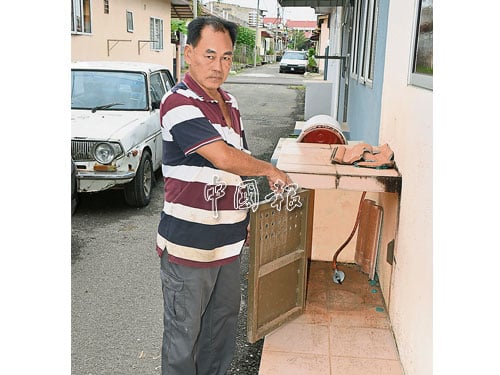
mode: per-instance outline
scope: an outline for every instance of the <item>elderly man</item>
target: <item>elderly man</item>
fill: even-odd
[[[189,22],[187,44],[183,55],[189,68],[183,81],[176,85],[163,99],[160,112],[163,138],[163,168],[165,191],[165,199],[158,230],[157,251],[161,259],[161,276],[164,301],[164,327],[162,353],[162,375],[225,375],[235,353],[237,318],[240,304],[239,257],[247,236],[249,219],[248,206],[237,204],[244,184],[241,176],[266,176],[272,190],[292,183],[287,175],[269,163],[250,157],[236,98],[220,88],[230,71],[237,32],[237,24],[214,17],[199,17]]]

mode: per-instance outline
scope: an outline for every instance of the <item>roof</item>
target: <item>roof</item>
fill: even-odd
[[[263,20],[263,24],[279,24],[283,23],[283,19],[281,18],[268,17],[264,17]]]
[[[144,72],[148,72],[155,71],[161,69],[168,69],[168,67],[158,64],[142,62],[113,61],[77,61],[71,63],[71,69],[82,69],[105,70],[118,70],[123,71]]]
[[[310,7],[314,8],[329,7],[343,6],[344,0],[278,0],[278,3],[283,7]]]
[[[293,28],[298,29],[296,28],[311,29],[315,29],[317,25],[317,21],[299,21],[287,20],[286,25],[289,28]]]
[[[192,6],[192,2],[187,0],[171,0],[171,18],[182,19],[193,19],[194,17]],[[205,6],[201,6],[201,14],[197,15],[213,15]]]

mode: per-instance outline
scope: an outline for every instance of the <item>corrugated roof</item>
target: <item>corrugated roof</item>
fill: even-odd
[[[193,19],[194,17],[192,5],[191,1],[183,0],[171,0],[171,18],[182,19]],[[214,15],[206,7],[202,6],[201,9],[201,14],[198,14],[199,16],[204,15],[202,16],[209,15]]]
[[[286,25],[287,27],[292,28],[298,28],[311,29],[315,29],[317,25],[317,21],[299,21],[287,20]]]
[[[283,7],[305,7],[318,8],[342,6],[346,0],[278,0],[279,4]]]

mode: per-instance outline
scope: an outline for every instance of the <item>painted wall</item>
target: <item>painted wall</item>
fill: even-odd
[[[387,304],[405,375],[432,375],[432,324],[433,277],[432,222],[432,163],[433,95],[432,91],[407,84],[412,51],[413,27],[415,20],[417,0],[391,1],[381,0],[379,6],[375,76],[372,88],[350,81],[348,120],[351,140],[363,140],[372,144],[388,143],[394,151],[396,163],[402,175],[403,183],[401,196],[386,193],[371,197],[384,207],[384,222],[378,257],[377,268],[384,297]],[[334,197],[336,204],[315,204],[315,216],[322,219],[314,222],[313,258],[329,261],[343,233],[348,233],[356,208],[356,198],[353,193],[319,191],[316,200],[330,203]],[[331,13],[330,31],[330,46],[336,46],[338,33],[335,21],[338,9]],[[351,243],[343,253],[340,261],[352,261],[354,253]],[[392,267],[387,260],[388,245],[396,237]],[[338,72],[330,62],[328,77],[337,83]],[[342,90],[340,90],[340,107],[342,107]],[[334,227],[335,241],[330,236]],[[332,49],[331,54],[336,53],[339,49]],[[333,90],[338,91],[338,86],[334,85]],[[340,222],[342,216],[346,219]]]
[[[406,375],[423,375],[432,374],[432,343],[433,260],[432,240],[433,236],[432,215],[432,164],[433,96],[432,91],[409,85],[408,78],[411,50],[416,0],[391,1],[389,11],[385,59],[384,82],[382,94],[379,143],[388,143],[394,151],[397,165],[402,175],[403,183],[400,206],[399,231],[395,251],[395,260],[392,273],[389,312],[401,359]]]
[[[323,57],[326,53],[325,49],[328,47],[329,43],[329,30],[328,19],[323,19],[322,21],[321,19],[320,33],[320,37],[318,45],[318,49],[317,54]],[[323,59],[318,59],[317,62],[318,62],[318,66],[319,72],[323,73],[324,72],[325,60]]]
[[[142,61],[163,64],[173,70],[173,59],[175,55],[175,46],[170,43],[170,31],[171,9],[170,0],[145,0],[140,2],[133,0],[117,0],[109,2],[109,14],[105,14],[103,0],[93,0],[91,4],[92,34],[71,34],[71,60],[108,60],[117,61],[121,60],[132,61]],[[158,18],[163,20],[163,27],[164,49],[160,51],[152,51],[149,43],[138,43],[139,40],[150,40],[150,17]],[[126,10],[133,12],[134,32],[127,32],[126,21]],[[114,39],[131,40],[126,42],[110,42],[110,49],[108,57],[108,39]]]
[[[340,7],[335,7],[330,15],[329,32],[329,55],[341,55],[342,51],[342,8]],[[328,59],[325,63],[327,71],[327,80],[333,82],[333,91],[331,109],[332,107],[331,116],[337,118],[339,94],[338,85],[339,75],[340,77],[341,65],[340,60],[332,59]]]
[[[348,114],[347,119],[350,130],[350,140],[357,140],[366,142],[377,146],[379,137],[380,111],[380,105],[384,80],[384,64],[386,43],[389,1],[387,0],[380,0],[378,8],[378,13],[376,37],[375,62],[373,83],[372,87],[359,83],[354,79],[350,77],[349,84]]]

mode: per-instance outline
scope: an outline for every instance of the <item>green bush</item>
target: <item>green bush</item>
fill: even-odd
[[[318,72],[318,66],[314,56],[315,55],[315,51],[314,48],[310,48],[308,51],[308,61],[307,70],[310,72]]]

